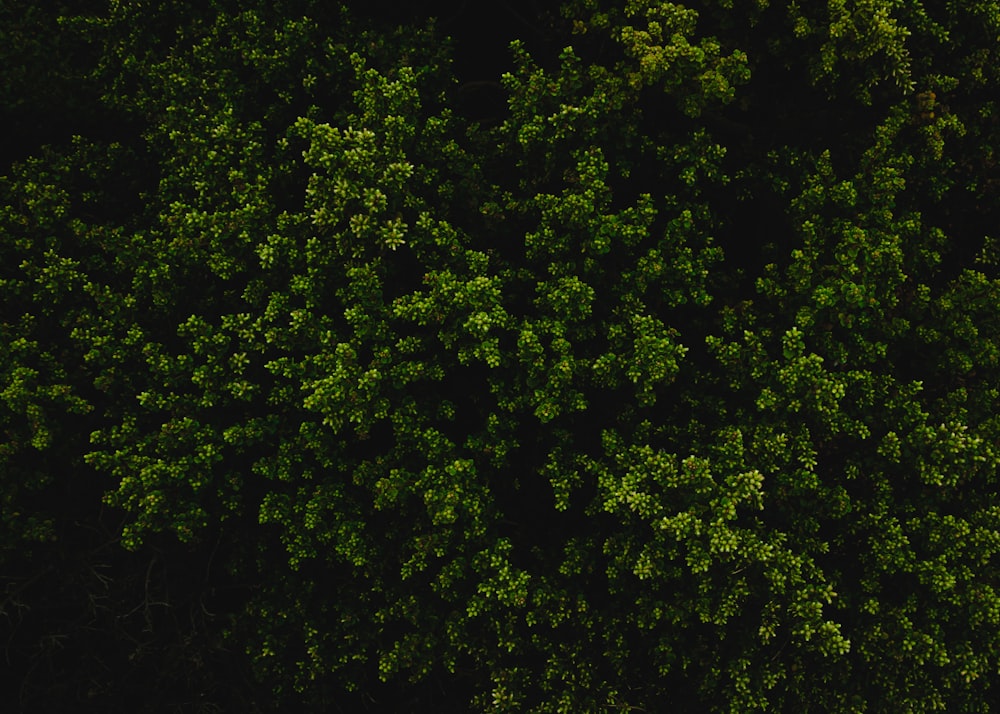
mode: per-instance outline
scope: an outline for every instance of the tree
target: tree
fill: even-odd
[[[319,709],[545,711],[684,710],[987,711],[997,686],[1000,616],[994,559],[1000,544],[996,247],[989,233],[996,205],[995,32],[1000,12],[990,3],[941,8],[918,2],[831,3],[823,8],[758,4],[567,1],[559,14],[531,20],[498,75],[456,78],[448,44],[420,12],[374,20],[363,8],[288,2],[112,5],[100,13],[62,17],[63,26],[96,58],[87,78],[123,136],[85,135],[41,147],[4,177],[3,274],[4,561],[19,567],[6,596],[36,622],[26,591],[60,602],[41,558],[66,557],[84,574],[113,559],[113,597],[103,616],[63,623],[59,636],[105,631],[140,590],[146,623],[122,624],[147,662],[173,662],[148,680],[166,690],[184,679],[204,706],[221,703],[221,672],[247,671],[242,704]],[[480,112],[467,103],[469,82],[494,82],[506,105]],[[112,677],[87,674],[105,705],[135,708]],[[82,520],[101,533],[101,556],[78,548],[69,524]],[[461,9],[447,9],[438,23],[463,28]],[[175,573],[182,558],[199,563],[197,579]],[[21,656],[47,657],[25,634]],[[150,613],[187,610],[191,625]],[[80,577],[83,592],[101,592],[98,577]],[[504,5],[514,19],[538,16]]]

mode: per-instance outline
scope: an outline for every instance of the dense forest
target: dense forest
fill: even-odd
[[[689,0],[431,2],[0,0],[0,434],[0,698],[9,712],[991,712],[1000,700],[1000,167],[1000,2],[919,0]]]

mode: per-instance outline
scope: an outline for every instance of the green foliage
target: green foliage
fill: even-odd
[[[447,46],[434,28],[366,25],[361,9],[290,0],[282,3],[112,4],[101,13],[63,17],[62,26],[98,56],[87,75],[128,138],[81,136],[41,148],[3,176],[0,386],[0,560],[67,538],[55,500],[74,472],[98,484],[85,503],[121,514],[120,545],[140,560],[150,552],[225,554],[226,582],[242,582],[218,636],[248,660],[270,706],[318,709],[378,700],[385,711],[430,706],[428,690],[458,710],[547,712],[679,709],[685,711],[988,711],[1000,672],[1000,609],[996,565],[1000,550],[1000,381],[996,216],[996,7],[990,2],[944,8],[876,0],[811,7],[766,3],[569,2],[541,35],[558,39],[547,58],[516,40],[500,83],[508,106],[497,121],[477,123],[459,113]]]

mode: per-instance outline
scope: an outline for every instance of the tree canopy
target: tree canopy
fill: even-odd
[[[996,239],[1000,130],[1000,5],[996,1],[840,0],[802,5],[764,0],[568,0],[550,11],[538,3],[326,3],[309,0],[61,4],[4,0],[2,101],[7,131],[0,176],[0,556],[8,699],[27,711],[385,711],[584,712],[645,711],[987,712],[1000,693],[1000,251]]]

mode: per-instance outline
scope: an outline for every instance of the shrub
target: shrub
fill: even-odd
[[[308,2],[112,5],[101,14],[62,20],[101,57],[90,75],[126,139],[81,136],[43,148],[4,177],[3,249],[4,558],[30,540],[72,550],[54,512],[24,494],[33,487],[57,502],[72,491],[67,473],[88,474],[87,508],[123,513],[120,546],[135,553],[201,554],[208,574],[194,592],[228,588],[223,621],[204,620],[211,657],[226,647],[245,652],[261,692],[258,705],[519,711],[707,710],[984,711],[995,696],[1000,630],[995,561],[1000,541],[996,245],[990,235],[996,197],[995,8],[987,3],[946,9],[888,2],[823,7],[576,0],[535,28],[541,47],[512,42],[510,67],[496,70],[507,108],[488,119],[456,111],[462,91],[436,27],[366,21],[363,10]]]

